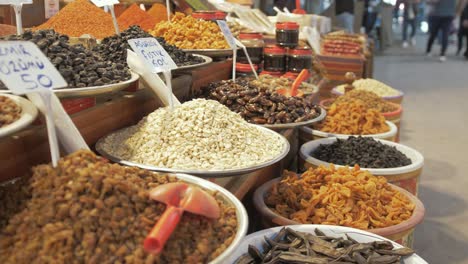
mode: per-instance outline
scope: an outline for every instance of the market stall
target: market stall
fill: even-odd
[[[367,77],[372,75],[372,49],[366,36],[327,31],[326,20],[319,16],[281,16],[269,18],[261,12],[229,5],[227,10],[188,10],[179,6],[143,3],[99,4],[85,0],[76,0],[66,5],[48,20],[37,23],[20,34],[8,33],[0,43],[0,52],[11,55],[8,60],[0,56],[0,187],[0,258],[9,263],[38,262],[123,263],[253,263],[276,261],[280,263],[332,263],[336,261],[383,263],[426,263],[411,249],[414,230],[424,217],[424,205],[417,199],[417,187],[424,159],[418,151],[396,143],[401,118],[403,93]],[[38,76],[34,87],[25,88],[31,81],[23,76]],[[16,78],[16,72],[22,76],[16,83],[7,78]],[[338,229],[346,236],[329,235]],[[28,56],[34,51],[37,55],[34,62]],[[262,247],[263,233],[269,248]],[[262,230],[271,226],[295,226]]]

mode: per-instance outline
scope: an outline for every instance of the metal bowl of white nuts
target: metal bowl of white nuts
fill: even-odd
[[[153,171],[190,174],[201,177],[227,177],[247,174],[275,164],[282,160],[288,153],[290,149],[289,143],[285,137],[269,129],[248,123],[241,117],[216,101],[201,99],[197,99],[175,107],[172,111],[168,108],[161,108],[141,120],[137,125],[121,129],[103,137],[96,144],[96,150],[103,156],[110,160],[124,165],[137,167]]]

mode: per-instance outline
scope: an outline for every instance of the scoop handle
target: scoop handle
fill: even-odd
[[[144,242],[144,248],[148,253],[155,254],[159,254],[162,250],[164,248],[165,244],[175,229],[180,220],[183,213],[184,212],[182,208],[180,208],[168,205],[165,211],[159,220],[145,239]]]
[[[299,87],[305,80],[309,78],[309,72],[307,69],[303,69],[295,80],[292,85],[291,92],[292,97],[297,95],[297,91]]]

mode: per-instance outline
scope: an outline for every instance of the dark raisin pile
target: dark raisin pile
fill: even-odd
[[[323,161],[339,165],[346,165],[353,166],[357,164],[362,168],[395,168],[410,165],[412,162],[407,156],[396,149],[395,147],[383,144],[375,139],[368,137],[350,137],[344,140],[340,139],[333,143],[328,145],[322,144],[310,155],[313,157]]]
[[[82,44],[74,45],[69,44],[69,36],[56,33],[54,30],[40,30],[35,32],[27,31],[20,35],[11,35],[4,40],[22,40],[34,42],[48,58],[67,82],[69,87],[78,88],[107,85],[121,82],[130,79],[131,75],[126,64],[103,59],[98,54],[87,49]],[[2,82],[0,89],[6,88]]]
[[[120,34],[104,38],[101,43],[93,49],[103,57],[108,60],[121,63],[126,64],[127,54],[127,49],[131,49],[127,41],[131,39],[144,38],[153,38],[153,36],[146,32],[138,26],[132,26]],[[168,53],[176,64],[178,66],[183,66],[201,63],[204,61],[202,58],[194,56],[181,50],[175,46],[168,44],[162,37],[155,37],[161,45]]]

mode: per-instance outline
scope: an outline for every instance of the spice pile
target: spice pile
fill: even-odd
[[[125,64],[102,59],[98,54],[87,49],[82,45],[70,45],[68,36],[58,34],[52,30],[40,30],[35,32],[27,31],[21,35],[12,35],[5,40],[24,40],[34,42],[49,59],[57,69],[67,82],[69,87],[79,88],[95,86],[99,86],[121,82],[130,79],[131,75],[130,72]]]
[[[412,255],[414,250],[407,248],[401,248],[395,249],[392,243],[388,241],[376,241],[369,243],[360,243],[347,234],[345,238],[335,235],[327,235],[319,229],[315,229],[314,234],[297,231],[287,227],[282,229],[271,238],[265,236],[264,248],[261,250],[252,245],[249,245],[247,254],[242,255],[234,264],[288,263],[303,264],[320,263],[356,263],[360,264],[369,263],[400,263],[401,257]]]
[[[358,90],[363,90],[372,92],[376,94],[381,97],[393,96],[397,96],[401,95],[401,92],[381,82],[374,79],[360,79],[353,82],[353,87]],[[338,92],[344,93],[345,91],[345,86],[347,85],[341,85],[337,87]]]
[[[43,24],[33,29],[35,30],[48,29],[54,29],[56,32],[74,37],[80,37],[85,34],[89,34],[96,38],[100,39],[115,34],[112,18],[110,14],[106,13],[103,9],[99,8],[87,0],[77,0],[69,3],[55,15]]]
[[[336,169],[332,164],[329,168],[322,166],[314,169],[310,168],[300,176],[293,172],[286,172],[282,180],[271,189],[265,197],[265,204],[284,217],[305,224],[323,224],[353,227],[363,230],[393,226],[409,219],[412,215],[415,205],[404,195],[393,188],[384,177],[377,177],[364,170],[360,170],[359,165],[352,168],[343,167]]]
[[[95,51],[107,60],[117,62],[126,65],[127,55],[127,49],[131,49],[131,48],[127,41],[130,39],[154,37],[137,26],[132,26],[119,35],[115,35],[110,37],[104,38],[102,42],[93,49]],[[204,60],[201,58],[185,52],[172,45],[166,43],[163,38],[156,38],[161,45],[169,54],[176,64],[180,66],[202,63]]]
[[[402,153],[393,146],[386,145],[372,138],[366,137],[350,137],[344,140],[340,139],[331,144],[322,144],[310,155],[315,158],[327,162],[340,165],[349,165],[351,166],[358,165],[363,168],[395,168],[410,165],[412,162],[406,155]]]
[[[369,108],[374,109],[382,113],[387,113],[395,111],[399,108],[397,105],[390,103],[384,100],[373,92],[362,90],[354,89],[348,92],[347,92],[342,96],[338,97],[334,102],[336,104],[347,102],[361,101],[365,106]]]
[[[167,10],[165,5],[160,3],[156,3],[152,5],[152,7],[146,12],[155,19],[155,24],[156,24],[162,21],[167,21],[168,19],[167,14]]]
[[[149,255],[143,249],[143,240],[161,216],[166,206],[149,198],[149,190],[162,184],[178,181],[176,178],[132,167],[125,167],[110,163],[88,151],[79,151],[60,160],[57,168],[47,165],[41,165],[34,168],[30,182],[32,198],[27,201],[25,209],[10,218],[9,224],[0,231],[0,259],[5,263],[185,263],[206,263],[218,256],[230,245],[237,231],[237,224],[235,208],[224,203],[221,197],[213,193],[221,209],[221,217],[217,220],[211,220],[186,212],[160,255]]]
[[[387,132],[391,129],[386,123],[384,118],[381,113],[374,109],[368,109],[365,105],[360,102],[333,104],[327,112],[327,116],[323,122],[317,126],[320,131],[339,134],[354,135],[358,135],[377,134]]]
[[[172,112],[168,107],[159,109],[143,119],[135,126],[126,129],[110,136],[104,141],[103,148],[106,152],[116,157],[141,164],[177,169],[212,170],[224,170],[245,168],[261,164],[277,157],[284,149],[283,139],[278,135],[249,124],[238,115],[219,103],[212,100],[196,99],[177,106]]]
[[[14,122],[20,118],[21,116],[22,110],[20,106],[15,102],[11,99],[5,96],[0,96],[0,128],[10,124]]]
[[[117,19],[118,23],[122,28],[118,28],[121,30],[125,30],[131,26],[136,25],[140,27],[145,30],[151,30],[158,21],[152,16],[148,14],[140,8],[138,4],[134,3],[123,12]]]
[[[158,23],[150,33],[155,36],[162,37],[170,44],[174,45],[182,49],[228,49],[229,47],[217,24],[210,21],[199,20],[194,18],[191,16],[186,16],[181,13],[177,13],[171,17],[171,22],[165,21]]]

